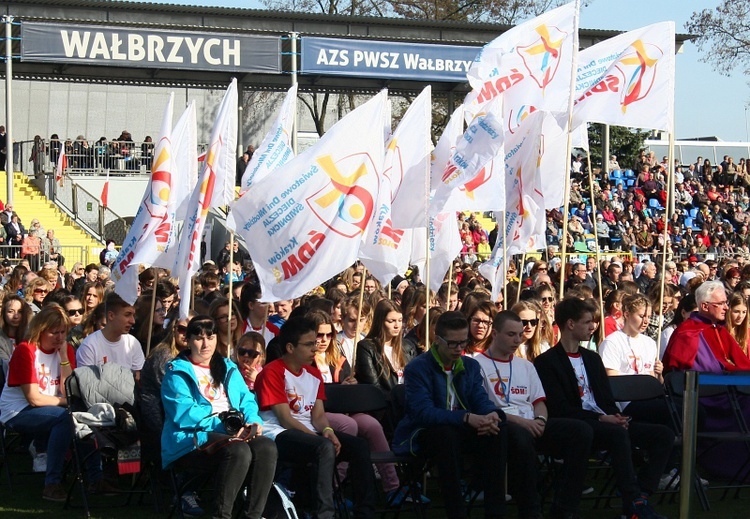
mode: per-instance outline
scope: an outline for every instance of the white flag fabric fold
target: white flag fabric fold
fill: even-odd
[[[236,170],[235,152],[237,140],[237,94],[236,79],[233,79],[219,107],[218,113],[212,129],[209,146],[198,183],[190,198],[185,223],[183,227],[172,272],[185,292],[186,297],[181,298],[180,309],[180,318],[187,318],[190,307],[190,285],[193,274],[199,269],[201,241],[209,208],[227,205],[234,200],[234,182]]]
[[[540,146],[540,152],[539,175],[544,202],[544,209],[552,209],[561,207],[564,203],[564,192],[566,179],[569,174],[569,161],[567,148],[568,138],[567,126],[568,118],[567,113],[555,113],[543,112],[542,132]],[[586,125],[573,131],[573,147],[583,146],[583,138],[587,148],[588,144],[586,135]]]
[[[426,219],[429,191],[430,164],[432,145],[430,136],[432,115],[431,87],[427,86],[412,103],[394,132],[386,151],[385,172],[391,179],[392,203],[392,221],[395,226],[402,229],[422,227],[426,226]]]
[[[458,221],[454,212],[441,213],[430,219],[429,236],[430,274],[427,283],[430,289],[436,292],[438,291],[452,262],[460,253],[463,245],[461,239],[458,225]]]
[[[580,52],[576,86],[576,102],[574,110],[574,127],[586,122],[595,122],[630,127],[661,129],[672,133],[674,106],[675,72],[675,22],[669,21],[651,25],[613,37]]]
[[[280,109],[279,113],[270,130],[260,145],[255,151],[243,174],[241,182],[241,193],[247,191],[254,183],[259,181],[294,157],[294,152],[292,146],[292,140],[297,109],[297,94],[298,88],[295,83],[288,91]]]
[[[445,170],[459,140],[462,136],[464,131],[464,107],[462,103],[454,110],[439,139],[431,154],[430,173],[430,191],[433,192],[441,181],[442,176]]]
[[[384,127],[388,98],[385,90],[347,115],[336,124],[313,146],[277,170],[277,174],[257,183],[233,205],[227,223],[245,239],[261,284],[264,300],[269,302],[299,297],[352,264],[356,260],[360,242],[371,220],[378,191],[378,172],[383,170],[384,132],[372,130]]]
[[[426,223],[427,188],[430,154],[431,90],[428,86],[410,106],[388,141],[378,195],[371,222],[360,247],[359,257],[375,278],[385,285],[395,276],[406,271],[409,263],[410,248],[404,238],[405,228],[425,227]],[[406,222],[404,228],[394,222],[397,209],[401,209],[402,221]]]
[[[164,111],[159,139],[155,146],[150,179],[131,227],[112,268],[112,276],[115,282],[115,291],[129,303],[133,304],[137,297],[137,265],[141,262],[150,263],[159,255],[160,249],[164,249],[171,238],[174,224],[174,213],[173,194],[173,153],[171,147],[171,128],[173,113],[174,94],[171,93]],[[126,275],[128,270],[133,271]]]
[[[484,166],[490,162],[495,156],[502,152],[503,146],[503,122],[500,117],[502,104],[501,98],[497,97],[487,105],[485,110],[472,121],[459,140],[437,185],[430,203],[430,212],[432,216],[444,211],[445,206],[453,191],[477,178],[483,170]]]
[[[503,243],[506,238],[506,229],[499,228],[496,241],[489,259],[480,265],[478,270],[480,275],[490,282],[492,288],[491,293],[491,299],[493,302],[497,300],[505,285],[506,279],[506,274]],[[502,213],[496,211],[495,216],[497,223],[502,222]],[[508,308],[508,302],[504,303]]]
[[[507,123],[535,110],[567,111],[570,99],[571,78],[577,45],[578,8],[576,2],[571,2],[512,28],[484,46],[475,59],[467,75],[473,90],[466,98],[467,117],[475,117],[486,103],[497,97],[503,97],[503,114]]]

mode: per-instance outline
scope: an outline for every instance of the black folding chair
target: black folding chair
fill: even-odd
[[[325,411],[350,414],[357,413],[378,413],[387,412],[389,408],[404,409],[405,395],[405,386],[397,385],[391,392],[391,399],[396,402],[390,405],[383,392],[374,385],[364,384],[327,384],[325,388],[326,392]],[[405,455],[398,455],[391,451],[384,452],[371,452],[371,461],[375,464],[393,464],[398,470],[400,485],[393,496],[397,496],[403,492],[407,492],[418,516],[425,519],[425,505],[422,501],[422,497],[420,480],[425,472],[425,460],[417,456]],[[383,518],[393,509],[394,518],[398,518],[407,500],[403,499],[399,505],[395,506],[392,499],[386,503],[386,508],[382,513]]]
[[[710,442],[702,454],[704,456],[717,446],[727,442],[743,444],[747,452],[748,460],[750,460],[750,436],[743,418],[739,419],[742,415],[738,402],[736,387],[730,385],[716,386],[700,384],[698,388],[699,399],[710,397],[726,397],[738,427],[739,431],[698,431],[696,438]],[[679,434],[678,439],[682,441],[681,435],[683,423],[682,414],[675,399],[676,397],[681,403],[685,388],[685,372],[671,372],[665,376],[665,386],[667,390],[667,399],[670,404],[672,416],[678,427]],[[746,468],[748,464],[747,462],[737,470],[728,483],[710,486],[709,489],[724,489],[721,500],[726,497],[729,490],[734,488],[738,491],[750,485],[744,482],[748,475]],[[704,510],[710,510],[710,504],[704,488],[698,480],[695,488]]]

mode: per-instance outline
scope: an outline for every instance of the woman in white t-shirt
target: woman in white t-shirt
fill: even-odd
[[[61,479],[66,454],[72,440],[72,429],[67,412],[64,385],[66,379],[75,367],[75,353],[65,340],[71,323],[66,313],[58,304],[48,304],[30,322],[27,340],[17,345],[9,362],[7,379],[0,401],[0,419],[8,429],[47,442],[47,461],[43,499],[60,502],[65,501],[67,493]],[[93,483],[101,481],[102,475],[100,470],[97,474],[89,474]]]

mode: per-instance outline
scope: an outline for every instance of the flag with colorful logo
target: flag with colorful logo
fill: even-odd
[[[463,246],[459,230],[457,217],[455,212],[445,212],[430,218],[428,238],[428,247],[430,258],[430,267],[429,278],[426,282],[431,290],[438,291],[452,262],[459,254]]]
[[[57,182],[60,182],[68,165],[68,161],[66,153],[66,147],[64,142],[61,144],[55,170],[55,178]]]
[[[107,208],[108,206],[108,199],[110,180],[110,171],[111,170],[107,169],[106,178],[100,196],[100,200],[102,207]]]
[[[581,51],[579,55],[574,113],[574,126],[590,121],[627,127],[650,128],[672,132],[674,105],[675,75],[675,22],[669,21],[651,25],[613,37]]]
[[[570,100],[571,78],[574,70],[575,54],[577,49],[578,5],[576,1],[549,11],[533,19],[515,26],[484,46],[477,56],[467,75],[473,90],[468,95],[465,102],[468,117],[474,117],[481,112],[484,105],[497,97],[503,97],[503,114],[506,126],[510,126],[537,110],[543,110],[567,112]]]
[[[174,222],[173,213],[170,212],[169,201],[172,192],[173,176],[171,140],[174,94],[171,93],[163,115],[159,138],[155,147],[150,179],[133,222],[111,269],[111,275],[115,282],[115,291],[129,303],[133,304],[137,297],[137,267],[136,254],[140,255],[140,260],[148,263],[156,258],[152,253],[158,253],[156,243],[160,239],[163,243],[170,238]]]
[[[481,114],[474,118],[456,144],[455,149],[448,162],[436,187],[430,203],[430,212],[432,216],[444,211],[447,202],[454,191],[476,180],[488,170],[484,167],[503,150],[503,140],[502,101],[499,96],[485,106]]]
[[[241,182],[241,193],[247,191],[253,183],[260,181],[283,164],[294,158],[294,151],[292,147],[292,143],[297,107],[297,85],[295,84],[288,91],[275,121],[259,147],[254,152],[244,172]]]
[[[388,101],[386,90],[348,114],[331,128],[317,143],[278,169],[275,175],[254,184],[253,188],[233,204],[227,223],[245,239],[261,284],[264,300],[269,302],[299,297],[346,268],[356,260],[360,243],[372,218],[379,187],[378,171],[382,171],[385,145],[384,133],[373,129],[384,128]]]
[[[408,109],[388,141],[378,195],[368,232],[364,236],[360,249],[359,257],[374,277],[384,285],[388,284],[394,276],[407,270],[409,263],[410,248],[404,238],[405,230],[394,223],[396,211],[400,209],[404,221],[411,223],[407,227],[425,227],[430,151],[431,89],[427,86]]]
[[[431,87],[427,86],[412,103],[391,137],[387,147],[384,174],[390,177],[392,206],[392,221],[395,226],[403,229],[425,227],[429,190],[430,161],[432,148],[431,133],[432,108]]]
[[[235,199],[234,184],[236,170],[237,120],[238,97],[236,79],[233,79],[221,103],[214,123],[206,156],[196,188],[191,195],[187,210],[187,215],[178,244],[177,254],[172,271],[173,276],[178,278],[180,286],[189,289],[193,274],[197,271],[200,265],[200,253],[203,231],[210,208],[225,206]],[[180,305],[180,318],[187,318],[191,303],[190,297],[182,297]]]

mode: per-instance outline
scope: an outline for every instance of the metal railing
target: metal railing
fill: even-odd
[[[39,175],[53,172],[62,149],[64,148],[67,161],[66,172],[73,175],[121,175],[130,176],[149,175],[153,157],[155,142],[109,141],[90,144],[86,141],[50,141],[42,139],[38,141],[22,141],[14,143],[14,160],[17,171],[22,171],[30,175]],[[206,150],[208,144],[202,143],[197,145],[199,155]]]
[[[89,263],[89,251],[86,247],[78,246],[71,246],[61,245],[59,255],[63,257],[58,260],[50,258],[48,254],[42,251],[36,254],[23,254],[21,245],[2,245],[0,248],[0,256],[6,258],[14,264],[18,263],[23,259],[28,260],[34,271],[39,270],[47,261],[54,261],[69,268],[76,262],[80,262],[85,265]]]

